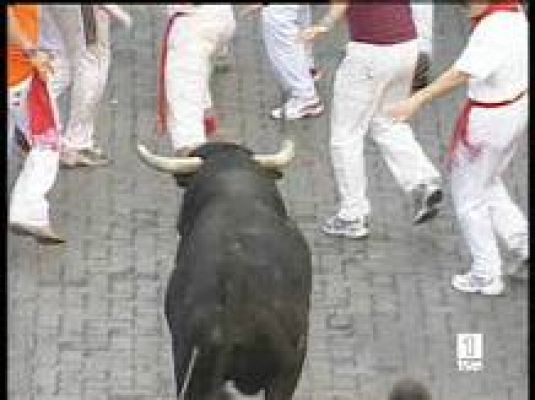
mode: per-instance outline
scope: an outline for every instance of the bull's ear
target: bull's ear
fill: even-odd
[[[282,171],[274,169],[263,169],[264,174],[269,178],[275,180],[277,180],[283,178],[284,175]]]
[[[172,176],[174,176],[176,183],[179,187],[184,188],[188,187],[194,174],[176,174]]]

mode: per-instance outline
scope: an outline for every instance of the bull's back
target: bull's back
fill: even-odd
[[[197,280],[203,281],[203,276],[208,273],[218,273],[219,280],[210,282],[217,285],[225,284],[230,285],[237,285],[231,290],[240,293],[240,289],[262,287],[264,293],[271,298],[276,295],[283,298],[294,292],[305,293],[309,289],[310,271],[310,254],[307,243],[295,224],[289,219],[274,212],[269,208],[260,203],[252,203],[247,209],[234,207],[228,204],[217,204],[204,210],[187,236],[182,239],[178,255],[179,261],[186,268],[193,268]],[[250,298],[259,297],[263,293],[244,293]],[[266,283],[275,285],[266,289]]]
[[[305,239],[292,221],[275,213],[261,204],[250,204],[247,210],[219,203],[205,209],[198,217],[193,227],[181,241],[177,258],[177,267],[171,279],[181,282],[174,287],[180,292],[173,297],[180,297],[184,312],[181,317],[187,318],[191,309],[202,308],[208,321],[224,320],[243,327],[243,320],[253,321],[261,309],[267,312],[280,324],[289,326],[289,330],[302,331],[307,325],[311,279],[310,253]]]

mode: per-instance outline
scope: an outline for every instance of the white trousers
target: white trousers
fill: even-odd
[[[210,58],[216,49],[228,42],[231,38],[235,28],[235,21],[232,6],[228,4],[204,4],[196,7],[194,12],[176,18],[169,33],[165,83],[168,108],[167,113],[167,128],[171,135],[172,143],[174,149],[199,145],[206,141],[204,123],[204,111],[211,107],[211,98],[209,88],[209,81],[211,69],[211,62]]]
[[[336,72],[331,115],[331,157],[341,200],[340,217],[351,220],[371,212],[366,192],[366,183],[364,152],[364,135],[368,132],[379,148],[396,180],[405,192],[410,192],[416,185],[439,179],[439,173],[424,154],[414,137],[411,127],[406,123],[396,123],[385,114],[385,107],[397,101],[407,98],[409,94],[417,56],[417,42],[413,41],[387,46],[380,46],[363,43],[349,42],[346,49],[346,55]]]
[[[58,26],[56,19],[55,10],[56,6],[48,4],[43,4],[41,8],[42,11],[40,37],[40,46],[53,54],[53,59],[52,57],[53,73],[49,80],[52,95],[56,100],[63,94],[70,84],[71,80],[70,62],[62,33]]]
[[[433,33],[433,3],[431,2],[427,3],[416,0],[411,1],[411,9],[414,22],[417,30],[418,38],[418,51],[432,55]]]
[[[298,32],[310,25],[310,4],[271,4],[264,7],[262,11],[263,37],[267,53],[274,71],[284,90],[293,98],[307,100],[316,96],[316,89],[309,70],[314,67],[311,47],[305,46],[304,42],[298,39]]]
[[[59,162],[59,151],[38,144],[33,144],[12,189],[9,210],[9,221],[28,224],[36,226],[45,226],[49,224],[49,205],[46,197],[54,183],[58,172]],[[15,125],[28,136],[29,119],[27,112],[27,98],[30,79],[8,90],[8,145],[13,148],[13,140]]]
[[[502,275],[502,266],[496,236],[500,238],[508,249],[521,259],[527,257],[529,249],[527,220],[509,196],[500,176],[514,155],[519,137],[527,129],[528,101],[527,96],[517,102],[507,106],[492,109],[476,108],[471,109],[469,121],[469,143],[481,149],[480,155],[471,157],[467,149],[460,144],[457,150],[455,161],[452,166],[451,177],[451,187],[455,211],[460,223],[462,233],[469,247],[473,259],[471,267],[473,273],[482,276]]]
[[[15,86],[8,88],[8,119],[7,154],[9,159],[16,153],[15,132],[15,126],[25,135],[26,140],[30,143],[29,128],[29,119],[27,114],[28,104],[27,98],[30,84],[30,77],[28,79]]]
[[[95,120],[99,104],[103,95],[108,75],[110,59],[110,42],[109,33],[110,17],[101,7],[94,6],[96,19],[97,41],[96,45],[86,46],[83,29],[80,5],[65,5],[48,5],[50,12],[62,36],[65,45],[67,60],[61,59],[57,63],[70,66],[70,74],[65,74],[53,78],[52,86],[60,89],[72,83],[70,97],[70,110],[63,137],[63,145],[68,149],[79,150],[92,147],[94,143]],[[64,82],[67,78],[71,82]],[[56,95],[60,94],[56,90]]]

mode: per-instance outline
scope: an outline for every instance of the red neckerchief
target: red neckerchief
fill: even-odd
[[[472,24],[472,30],[486,17],[496,12],[503,12],[501,11],[510,12],[516,12],[520,11],[519,6],[518,0],[509,0],[502,3],[488,5],[481,14],[471,18]]]

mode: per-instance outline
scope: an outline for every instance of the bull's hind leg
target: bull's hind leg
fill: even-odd
[[[177,398],[180,395],[182,388],[186,382],[186,378],[189,364],[191,360],[193,354],[193,350],[191,346],[187,346],[184,341],[178,339],[173,336],[172,341],[172,350],[174,367],[175,381],[177,394]]]
[[[192,370],[191,376],[185,396],[185,400],[228,400],[225,394],[224,367],[221,357],[221,351],[209,351],[202,349],[198,357]]]

